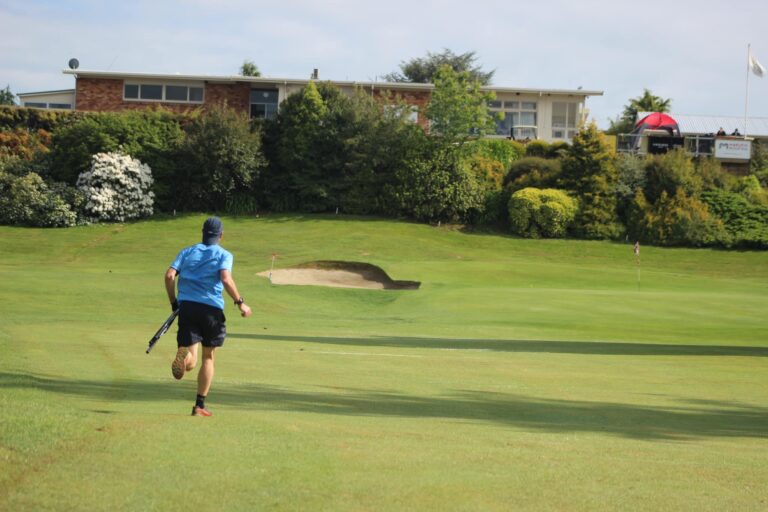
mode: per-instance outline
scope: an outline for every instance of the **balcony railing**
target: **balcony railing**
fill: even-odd
[[[715,151],[715,141],[716,137],[711,136],[691,135],[683,138],[683,148],[694,156],[713,156]],[[642,144],[642,135],[628,134],[618,134],[616,140],[616,151],[622,153],[628,153],[644,155],[655,152],[649,149],[649,144]],[[648,137],[651,141],[654,137]]]
[[[685,147],[688,152],[695,156],[713,156],[715,151],[715,137],[700,136],[696,135],[697,136],[690,136],[685,138]]]

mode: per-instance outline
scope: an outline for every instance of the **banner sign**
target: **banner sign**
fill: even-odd
[[[751,141],[745,140],[715,139],[715,158],[728,159],[749,160],[751,157]]]

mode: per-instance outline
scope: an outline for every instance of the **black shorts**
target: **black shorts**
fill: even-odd
[[[182,301],[180,305],[177,338],[177,346],[189,347],[199,342],[206,347],[219,347],[223,345],[226,334],[225,316],[222,310],[206,304],[188,301]]]

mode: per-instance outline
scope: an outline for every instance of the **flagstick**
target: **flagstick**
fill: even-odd
[[[276,254],[273,253],[272,256],[272,263],[269,274],[269,280],[271,284],[272,282],[272,276]]]
[[[747,123],[748,109],[749,87],[750,61],[751,50],[751,43],[748,44],[746,80],[745,108],[744,123],[744,131],[743,136],[745,140],[747,137]]]

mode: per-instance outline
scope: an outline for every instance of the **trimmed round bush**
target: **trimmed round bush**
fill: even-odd
[[[151,189],[153,182],[151,170],[149,166],[130,156],[120,153],[99,153],[93,156],[91,169],[80,174],[77,181],[77,187],[85,196],[84,212],[86,216],[95,221],[122,221],[149,216],[153,214],[154,195]]]
[[[548,237],[564,237],[568,224],[572,221],[575,214],[575,207],[572,211],[565,204],[553,201],[551,202],[544,202],[534,214],[534,219],[539,226],[542,234]]]
[[[555,189],[540,189],[529,187],[515,192],[509,199],[509,221],[512,232],[521,236],[532,238],[545,237],[550,238],[563,237],[568,227],[573,221],[578,210],[578,202],[563,191]]]

